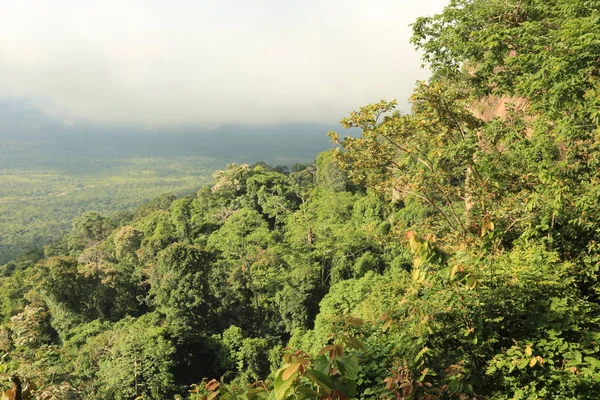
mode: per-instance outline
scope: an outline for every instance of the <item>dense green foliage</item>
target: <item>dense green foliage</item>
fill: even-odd
[[[230,370],[236,373],[227,379],[243,383],[264,378],[280,357],[278,351],[292,334],[312,328],[319,302],[332,284],[376,270],[383,271],[385,246],[377,236],[385,236],[390,226],[382,219],[393,210],[381,198],[356,187],[346,192],[347,176],[335,166],[330,154],[323,153],[315,167],[298,166],[286,174],[264,165],[253,166],[232,164],[215,174],[215,186],[181,198],[164,196],[140,207],[129,220],[117,222],[96,213],[87,213],[74,221],[72,230],[61,241],[45,249],[46,257],[34,266],[10,271],[7,265],[1,298],[8,356],[3,367],[34,380],[44,390],[56,390],[57,382],[67,384],[82,397],[125,398],[144,394],[153,398],[186,392],[185,387],[205,376],[218,377]],[[32,321],[47,321],[37,327]],[[335,182],[336,191],[327,187]]]
[[[416,85],[411,114],[394,113],[394,103],[384,101],[361,108],[343,120],[345,127],[361,129],[361,138],[329,134],[339,147],[318,157],[315,164],[281,172],[266,165],[231,164],[215,173],[213,186],[180,198],[163,196],[139,208],[131,218],[115,221],[94,213],[83,214],[60,242],[45,249],[45,258],[29,268],[6,268],[0,295],[0,309],[4,323],[0,342],[6,354],[0,364],[6,373],[18,373],[36,383],[38,396],[56,392],[60,398],[118,398],[263,399],[600,399],[600,247],[597,240],[600,232],[600,128],[597,114],[600,89],[600,5],[592,1],[463,1],[452,1],[441,15],[416,21],[413,38],[435,70],[431,82]],[[504,103],[526,100],[524,108],[510,107],[491,118],[476,118],[474,110],[482,99]]]

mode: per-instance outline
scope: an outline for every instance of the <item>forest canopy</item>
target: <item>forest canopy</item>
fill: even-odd
[[[215,173],[213,185],[185,197],[163,196],[142,206],[129,219],[116,221],[96,213],[82,214],[64,239],[45,249],[45,257],[35,263],[4,266],[0,294],[2,369],[34,383],[37,398],[158,399],[168,398],[221,399],[589,399],[600,398],[600,286],[597,279],[600,268],[600,2],[585,0],[455,0],[441,14],[416,20],[413,40],[434,72],[430,82],[417,82],[409,115],[396,112],[394,100],[363,106],[342,120],[344,127],[361,129],[360,138],[329,132],[337,148],[320,154],[314,163],[280,171],[265,164],[232,164]]]

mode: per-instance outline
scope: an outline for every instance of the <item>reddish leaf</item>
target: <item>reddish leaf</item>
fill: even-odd
[[[296,373],[302,364],[300,363],[296,363],[292,364],[283,372],[282,377],[283,380],[286,381],[292,376]]]
[[[216,379],[212,379],[211,381],[206,384],[206,389],[214,392],[216,390],[219,388],[220,384]]]

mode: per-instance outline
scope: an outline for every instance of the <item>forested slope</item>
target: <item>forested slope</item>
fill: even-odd
[[[130,220],[117,223],[96,214],[83,215],[60,243],[46,249],[46,259],[5,272],[1,292],[3,371],[26,377],[38,386],[37,397],[53,392],[60,398],[213,398],[338,399],[600,399],[599,319],[600,143],[600,4],[592,0],[463,1],[453,1],[441,15],[416,21],[413,42],[423,50],[435,73],[430,82],[417,84],[408,116],[394,112],[394,103],[383,101],[352,112],[342,123],[362,130],[361,138],[330,135],[339,148],[319,155],[315,164],[284,173],[263,165],[231,165],[215,174],[213,186],[183,198],[162,197],[140,208]],[[496,118],[477,119],[472,107],[490,96],[525,100]]]

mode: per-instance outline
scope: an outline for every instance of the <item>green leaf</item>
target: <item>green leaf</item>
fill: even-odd
[[[296,391],[306,396],[306,398],[312,399],[321,397],[318,392],[307,386],[301,385],[297,387],[296,386]]]
[[[274,384],[274,391],[276,400],[282,400],[288,397],[287,394],[292,385],[293,380],[283,380],[282,377],[284,370],[283,368],[277,372],[276,377]]]
[[[321,354],[315,359],[314,364],[314,369],[326,375],[328,375],[330,370],[330,363],[327,357],[323,354]]]
[[[359,369],[358,363],[358,359],[353,356],[342,356],[344,357],[339,357],[335,359],[336,364],[342,375],[351,380],[355,380],[357,377]]]
[[[448,388],[448,392],[451,394],[457,393],[461,390],[462,386],[462,384],[457,380],[453,380],[449,383]]]
[[[343,341],[350,347],[354,349],[363,349],[364,347],[362,342],[356,338],[351,336],[344,336]]]
[[[527,359],[521,359],[517,364],[517,368],[520,370],[522,370],[526,368],[529,363],[529,360]]]
[[[256,389],[251,389],[246,393],[247,399],[251,400],[252,399],[256,398],[259,395],[266,392],[264,388],[254,388]]]
[[[345,393],[348,398],[351,399],[355,397],[357,392],[357,386],[356,382],[352,380],[353,381],[346,381],[342,382],[340,386],[340,390]]]
[[[313,369],[311,369],[306,371],[306,376],[314,382],[318,387],[323,389],[327,393],[331,391],[334,385],[329,377],[321,372]]]

